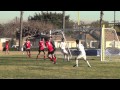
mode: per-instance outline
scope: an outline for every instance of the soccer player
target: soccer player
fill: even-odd
[[[67,56],[67,61],[69,61],[69,54],[67,50],[66,49],[66,43],[64,42],[64,38],[60,39],[62,40],[60,44],[60,48],[62,53],[63,53],[64,57],[64,62],[66,59]]]
[[[39,56],[41,52],[41,50],[44,54],[44,61],[45,59],[45,53],[44,48],[45,50],[44,38],[41,38],[40,42],[39,40],[39,52],[36,58],[37,60]]]
[[[87,59],[86,61],[86,53],[84,49],[84,47],[81,43],[81,41],[77,40],[76,39],[77,49],[77,50],[81,52],[76,58],[76,63],[73,67],[77,66],[78,68],[78,59],[79,59],[83,58],[86,63],[87,61],[88,66],[91,67],[90,63],[89,63]]]
[[[29,39],[26,39],[25,45],[27,54],[30,59],[31,55],[31,50],[30,52],[31,47],[31,43]]]
[[[5,47],[6,53],[7,54],[9,54],[9,41],[6,41]]]
[[[55,53],[54,55],[55,50],[54,46],[50,39],[51,38],[47,38],[45,44],[48,50],[48,58],[52,61],[53,61],[54,64],[56,64],[56,58]]]

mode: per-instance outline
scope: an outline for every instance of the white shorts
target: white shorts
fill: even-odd
[[[78,60],[79,59],[84,58],[82,59],[86,60],[86,55],[85,55],[79,54],[81,55],[78,55],[76,59]]]
[[[63,54],[67,54],[68,55],[69,54],[67,50],[65,49],[61,49],[61,51]]]

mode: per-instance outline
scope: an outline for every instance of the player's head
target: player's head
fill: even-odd
[[[45,38],[41,38],[41,41],[45,40],[43,39]]]
[[[61,41],[64,42],[64,38],[62,38]]]
[[[54,37],[50,36],[50,40],[51,39]]]
[[[9,43],[9,41],[6,41],[6,43]]]
[[[28,38],[25,40],[28,41]]]
[[[29,41],[29,38],[27,38],[26,41]]]
[[[45,41],[49,41],[50,39],[50,37],[46,37],[45,40]]]
[[[79,44],[79,40],[77,38],[76,43],[77,44]]]

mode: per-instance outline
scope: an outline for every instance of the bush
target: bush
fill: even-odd
[[[9,51],[19,51],[19,49],[17,48],[10,48]]]

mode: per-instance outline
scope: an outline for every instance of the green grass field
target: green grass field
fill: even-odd
[[[64,61],[62,60],[63,56],[59,54],[56,56],[58,57],[57,64],[54,65],[49,59],[48,59],[44,61],[42,58],[37,60],[36,62],[36,58],[35,60],[37,52],[31,52],[33,53],[32,58],[26,58],[26,52],[24,56],[22,53],[23,52],[10,52],[10,54],[6,56],[4,52],[0,52],[0,79],[119,79],[120,77],[120,62],[102,62],[100,61],[100,57],[87,57],[92,67],[91,68],[87,67],[87,65],[83,60],[79,61],[79,67],[73,67],[73,66],[75,63],[74,57],[70,62]],[[43,57],[42,53],[41,56],[42,57]]]

